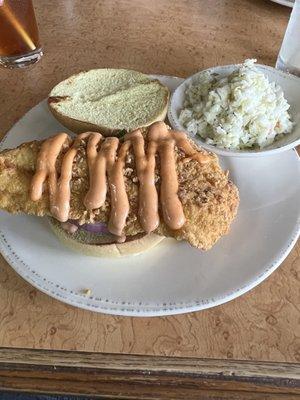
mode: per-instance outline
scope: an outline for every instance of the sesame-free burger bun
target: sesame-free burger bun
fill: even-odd
[[[152,79],[147,75],[136,71],[123,69],[95,69],[78,73],[57,84],[49,94],[48,103],[50,110],[57,120],[73,132],[78,133],[89,131],[101,132],[105,136],[117,135],[121,131],[131,131],[138,128],[146,127],[157,121],[163,121],[166,116],[170,96],[169,89],[158,80]]]

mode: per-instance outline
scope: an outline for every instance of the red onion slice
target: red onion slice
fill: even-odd
[[[71,223],[77,226],[80,230],[84,230],[88,232],[95,233],[111,234],[109,232],[106,224],[101,222],[98,222],[89,224],[85,224],[81,225],[75,220],[70,220]]]

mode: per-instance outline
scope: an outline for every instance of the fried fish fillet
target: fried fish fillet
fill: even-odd
[[[220,168],[217,157],[196,146],[194,142],[191,142],[196,151],[209,155],[211,161],[202,165],[197,161],[186,156],[179,148],[175,147],[176,166],[179,184],[178,196],[182,203],[186,221],[183,227],[178,230],[171,230],[160,217],[160,223],[155,233],[188,241],[191,245],[204,250],[210,249],[221,236],[228,233],[230,225],[236,215],[239,202],[238,190],[228,178],[228,174]],[[49,193],[46,185],[41,199],[35,202],[30,199],[29,192],[32,178],[35,172],[37,157],[43,141],[33,141],[22,145],[15,149],[2,151],[0,155],[0,209],[13,213],[24,213],[39,216],[50,216]],[[108,223],[110,208],[110,198],[109,193],[103,207],[89,212],[84,205],[84,198],[89,188],[89,179],[86,152],[86,146],[87,140],[82,140],[73,164],[72,173],[70,211],[69,218],[85,223],[102,222]],[[136,172],[133,150],[128,151],[124,172],[126,191],[129,199],[130,209],[124,232],[126,236],[144,233],[138,219],[138,190],[139,184]],[[160,187],[159,158],[157,158],[155,179],[158,192]],[[67,149],[64,149],[59,156],[56,165],[58,171],[60,171],[61,160]],[[143,132],[147,147],[147,130]]]

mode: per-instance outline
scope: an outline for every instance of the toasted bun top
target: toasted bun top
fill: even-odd
[[[94,131],[99,129],[103,133],[111,134],[121,130],[127,131],[147,126],[156,121],[163,120],[166,115],[169,97],[169,89],[156,80],[152,80],[146,75],[136,71],[121,69],[95,69],[74,75],[56,85],[50,93],[48,102],[51,110],[56,118],[66,126],[77,133],[81,132],[89,128]]]

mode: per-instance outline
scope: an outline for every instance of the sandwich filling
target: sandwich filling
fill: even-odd
[[[23,213],[43,217],[52,217],[63,222],[74,220],[81,224],[105,223],[110,233],[121,238],[147,233],[159,220],[159,224],[152,234],[183,240],[200,249],[206,250],[211,248],[220,237],[228,233],[231,224],[236,215],[239,202],[238,190],[228,177],[228,172],[222,170],[215,155],[200,148],[183,134],[169,130],[165,123],[161,122],[123,137],[118,141],[118,148],[112,141],[119,140],[115,138],[102,138],[99,134],[89,133],[85,139],[72,140],[66,134],[61,134],[45,141],[35,141],[23,144],[17,148],[0,152],[0,209],[12,213]],[[114,228],[122,228],[125,220],[126,224],[123,229],[116,232]],[[98,196],[104,199],[105,192],[105,200],[102,206]],[[126,153],[123,167],[122,151]],[[99,184],[99,179],[103,179],[103,186]],[[97,208],[93,209],[95,198]],[[98,145],[92,142],[99,139]],[[122,216],[118,221],[117,214]],[[125,185],[125,193],[121,190]],[[64,232],[59,226],[62,236]],[[151,202],[147,196],[152,196]],[[173,229],[182,225],[180,229]],[[120,196],[123,203],[119,202]],[[61,147],[57,146],[57,140]]]
[[[212,159],[209,155],[195,150],[183,132],[169,130],[164,123],[155,123],[149,128],[147,147],[145,151],[145,139],[140,129],[125,135],[122,144],[117,137],[104,138],[100,133],[90,132],[79,135],[70,147],[70,139],[67,134],[62,133],[48,139],[44,142],[38,155],[36,170],[31,183],[30,196],[32,201],[37,201],[42,197],[44,184],[47,180],[50,197],[50,209],[52,216],[61,222],[67,222],[69,218],[70,208],[72,169],[74,160],[82,140],[87,140],[87,160],[89,175],[89,186],[84,199],[84,204],[87,210],[91,212],[101,207],[109,195],[111,204],[107,229],[110,234],[117,236],[119,241],[124,241],[124,229],[130,206],[125,186],[124,169],[126,159],[129,149],[133,149],[139,186],[138,205],[138,219],[145,233],[151,233],[159,226],[159,204],[164,222],[171,230],[177,230],[183,227],[185,223],[185,217],[182,204],[178,196],[179,185],[176,169],[175,146],[185,153],[188,158],[196,160],[199,164],[206,164]],[[160,160],[159,170],[161,183],[159,195],[155,183],[156,155]],[[56,163],[59,155],[64,148],[68,148],[62,159],[60,169],[60,175],[58,178]]]
[[[67,235],[69,235],[75,240],[80,243],[91,245],[103,245],[128,242],[138,239],[146,235],[142,233],[134,235],[128,236],[117,236],[109,232],[106,224],[101,222],[94,223],[90,224],[81,224],[76,220],[69,220],[66,222],[60,222],[53,218],[51,218],[51,223],[63,229]]]

